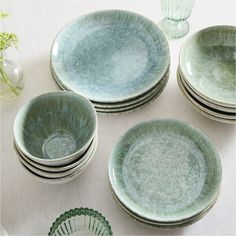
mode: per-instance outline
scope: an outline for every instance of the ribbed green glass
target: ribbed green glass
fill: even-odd
[[[161,5],[162,11],[165,17],[159,24],[160,27],[168,37],[173,38],[179,38],[184,36],[188,33],[189,29],[189,26],[187,21],[186,20],[190,15],[192,11],[195,0],[161,0]]]
[[[89,235],[108,236],[112,236],[113,234],[111,228],[108,221],[98,212],[92,209],[84,208],[75,208],[64,213],[59,217],[55,221],[50,229],[49,236],[53,236],[76,235],[84,235],[88,236]]]

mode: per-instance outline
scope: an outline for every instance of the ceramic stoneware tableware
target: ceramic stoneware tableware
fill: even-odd
[[[189,86],[184,78],[184,75],[182,74],[180,69],[177,70],[177,74],[180,78],[181,76],[181,81],[183,85],[189,93],[201,103],[209,107],[221,111],[219,112],[224,112],[234,114],[236,113],[236,107],[232,108],[223,106],[222,105],[218,105],[207,100],[202,97]]]
[[[70,92],[54,92],[41,95],[33,99],[23,106],[17,114],[14,124],[14,139],[18,149],[29,158],[33,161],[48,166],[59,166],[68,164],[74,161],[86,151],[94,137],[97,129],[97,119],[95,110],[92,104],[85,98],[77,94]]]
[[[179,87],[183,95],[193,106],[197,111],[206,117],[207,117],[213,120],[225,123],[233,124],[236,122],[235,115],[234,113],[229,114],[227,113],[221,113],[220,111],[212,110],[213,109],[206,106],[200,102],[192,95],[191,94],[184,85],[183,82],[183,80],[179,74],[177,74],[177,79]]]
[[[102,103],[111,103],[124,102],[137,97],[145,93],[156,86],[169,69],[170,57],[168,43],[162,31],[150,20],[138,14],[126,11],[118,10],[106,10],[88,14],[77,19],[66,25],[58,34],[53,44],[51,51],[51,66],[53,78],[66,89],[71,90],[84,96],[95,102]]]
[[[111,236],[113,235],[111,227],[109,223],[102,214],[92,209],[84,208],[75,208],[64,213],[59,217],[58,217],[52,225],[48,234],[49,236],[53,236],[76,235],[81,235],[107,236]]]
[[[19,154],[18,157],[21,163],[34,173],[40,176],[48,178],[59,178],[67,176],[72,174],[80,170],[91,161],[92,157],[93,157],[96,150],[98,139],[99,138],[95,137],[95,146],[93,146],[93,148],[91,152],[89,150],[88,154],[90,155],[84,155],[82,159],[81,157],[81,161],[79,164],[72,168],[65,171],[57,172],[52,172],[44,170],[43,170],[32,165],[23,158],[19,152],[17,153]]]
[[[221,179],[221,162],[218,154],[214,146],[208,138],[200,131],[182,122],[174,120],[156,120],[137,125],[129,130],[122,136],[113,150],[109,160],[109,177],[112,188],[118,199],[128,209],[140,217],[152,221],[164,223],[179,222],[189,219],[206,209],[215,199],[219,191]]]
[[[95,148],[96,150],[97,142],[98,142],[97,135],[96,135],[88,149],[85,152],[85,153],[73,162],[69,164],[62,166],[49,166],[43,165],[33,161],[30,159],[25,155],[15,146],[16,151],[19,155],[19,159],[22,159],[32,166],[41,170],[53,173],[62,172],[64,172],[74,168],[79,165],[83,162],[83,160],[88,158],[93,152]]]
[[[191,89],[204,99],[219,106],[227,107],[235,109],[236,105],[236,78],[235,74],[236,68],[236,61],[235,57],[236,51],[236,47],[235,43],[236,39],[236,27],[234,26],[218,25],[220,26],[214,26],[207,28],[201,30],[192,36],[184,45],[181,50],[179,60],[179,67],[184,79]]]

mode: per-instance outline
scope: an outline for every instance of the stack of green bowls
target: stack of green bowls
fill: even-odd
[[[205,116],[214,120],[226,123],[235,123],[236,119],[236,78],[235,74],[236,68],[236,26],[214,26],[202,30],[193,35],[184,45],[180,53],[179,62],[179,67],[177,72],[178,84],[184,96],[193,106],[198,111]]]
[[[95,153],[98,141],[97,128],[97,119],[95,109],[88,99],[71,92],[52,92],[41,95],[31,100],[20,109],[15,119],[14,126],[14,143],[18,158],[24,170],[36,179],[42,182],[49,183],[63,183],[68,182],[75,178],[84,171],[92,159]]]

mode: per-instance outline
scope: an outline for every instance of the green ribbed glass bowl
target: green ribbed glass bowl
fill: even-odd
[[[77,208],[67,211],[58,217],[52,225],[48,234],[48,236],[53,236],[74,235],[94,235],[111,236],[113,235],[111,227],[109,223],[102,214],[92,209],[84,208]]]

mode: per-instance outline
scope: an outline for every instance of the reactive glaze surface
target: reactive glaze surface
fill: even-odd
[[[181,70],[187,82],[191,87],[205,98],[216,103],[231,107],[235,107],[236,103],[236,78],[235,74],[236,68],[236,47],[235,43],[236,39],[236,27],[232,26],[214,26],[202,30],[195,34],[183,47],[180,54],[180,64]]]
[[[235,117],[235,115],[231,114],[232,115],[227,114],[223,114],[219,112],[213,111],[202,104],[200,104],[198,100],[191,95],[186,88],[183,83],[180,75],[177,75],[177,79],[179,87],[183,95],[191,104],[195,109],[203,115],[213,120],[225,123],[234,124],[236,120]]]
[[[205,209],[216,195],[221,181],[221,163],[218,155],[214,147],[205,135],[199,131],[183,123],[172,120],[157,120],[152,122],[142,123],[132,128],[121,138],[112,153],[109,162],[109,173],[110,181],[115,193],[123,204],[133,212],[140,216],[150,220],[165,222],[185,219],[190,217]]]
[[[29,158],[37,162],[50,165],[61,165],[65,163],[71,162],[79,157],[88,147],[94,137],[97,126],[97,122],[96,113],[92,104],[88,100],[81,96],[70,92],[54,92],[50,93],[44,94],[33,99],[21,108],[15,119],[14,128],[14,136],[17,147]]]
[[[73,21],[64,27],[55,40],[51,52],[51,67],[62,85],[66,88],[83,95],[91,100],[99,102],[116,102],[121,101],[135,97],[153,87],[162,77],[168,69],[170,60],[168,43],[164,35],[158,27],[150,20],[138,14],[126,11],[114,10],[106,10],[88,14]]]

